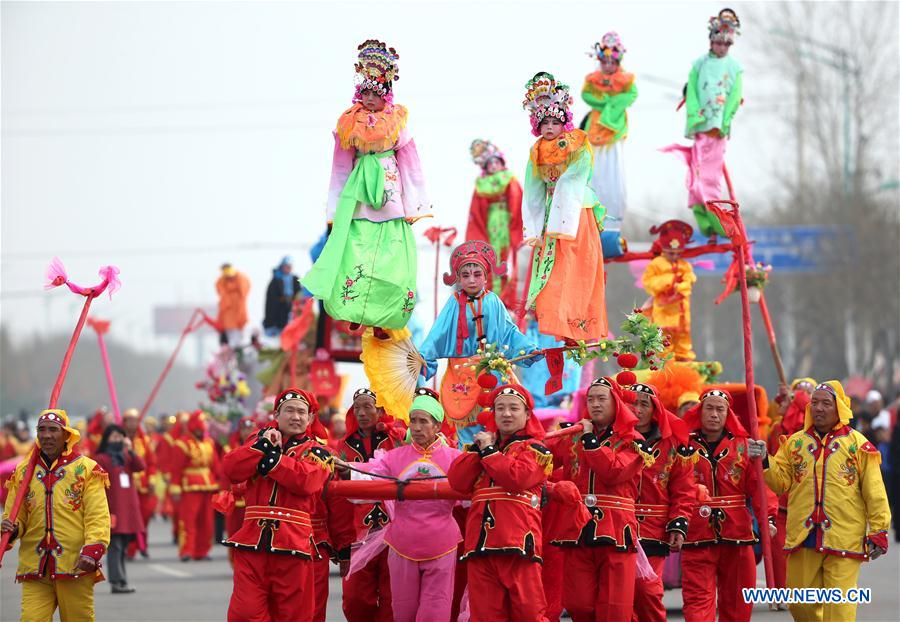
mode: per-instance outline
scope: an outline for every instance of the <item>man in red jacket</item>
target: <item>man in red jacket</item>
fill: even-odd
[[[483,420],[486,430],[476,434],[472,445],[455,460],[448,472],[448,483],[457,491],[472,494],[472,503],[467,517],[462,560],[467,563],[470,608],[473,620],[514,620],[524,622],[545,620],[546,605],[541,578],[541,553],[542,543],[541,502],[544,485],[552,468],[552,457],[549,450],[537,441],[543,437],[543,430],[533,413],[533,398],[522,386],[511,384],[497,387],[491,395],[491,418]]]
[[[366,462],[372,458],[376,450],[387,451],[397,446],[406,433],[395,426],[392,418],[376,405],[376,394],[368,388],[360,388],[354,394],[352,407],[346,416],[346,434],[340,444],[338,451],[345,462]],[[393,618],[390,603],[390,584],[386,549],[364,567],[347,578],[348,564],[342,565],[343,610],[348,622],[390,622]],[[390,520],[382,502],[371,504],[353,504],[356,528],[356,542],[364,542],[370,533],[382,529]]]
[[[225,474],[233,484],[247,483],[244,498],[246,502],[243,526],[223,543],[235,548],[233,590],[227,619],[232,622],[293,620],[310,621],[315,608],[314,595],[312,517],[318,498],[333,469],[333,457],[317,441],[308,437],[307,430],[318,409],[318,404],[311,393],[297,389],[288,389],[278,396],[275,405],[275,420],[259,431],[245,444],[226,455],[223,460]]]
[[[656,388],[646,384],[635,384],[630,388],[635,394],[635,410],[638,420],[636,428],[645,439],[639,442],[644,453],[652,457],[654,462],[643,469],[636,509],[640,543],[656,576],[653,580],[636,579],[635,585],[633,619],[642,622],[666,622],[666,610],[662,602],[664,590],[662,580],[664,562],[670,551],[680,551],[688,530],[688,517],[698,494],[693,476],[692,451],[688,450],[688,436],[683,422],[663,406]]]
[[[634,440],[642,438],[635,431],[637,419],[627,404],[622,388],[612,378],[600,377],[587,390],[586,411],[581,422],[585,430],[579,435],[559,438],[550,443],[555,467],[563,467],[563,480],[575,482],[593,518],[579,531],[553,541],[556,545],[566,547],[566,578],[562,602],[575,622],[591,622],[603,620],[630,622],[632,614],[638,532],[634,501],[637,497],[644,460]]]
[[[701,395],[700,403],[685,415],[684,422],[690,432],[688,449],[695,452],[694,475],[698,487],[704,487],[710,497],[695,502],[691,511],[688,532],[682,552],[682,573],[683,611],[686,622],[714,622],[717,610],[721,622],[747,622],[752,614],[752,604],[744,603],[742,589],[756,586],[756,568],[752,546],[757,540],[752,528],[752,517],[747,505],[750,500],[761,527],[767,524],[773,533],[776,507],[769,506],[768,516],[756,502],[759,477],[748,453],[748,436],[731,407],[733,399],[728,392],[712,388]]]

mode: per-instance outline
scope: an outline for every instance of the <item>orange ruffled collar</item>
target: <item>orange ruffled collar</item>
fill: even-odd
[[[630,88],[634,80],[634,74],[628,73],[619,68],[612,74],[606,74],[599,70],[587,75],[585,81],[585,88],[589,87],[594,91],[606,93],[610,92],[615,93],[626,91]]]
[[[537,166],[568,164],[574,159],[574,155],[584,146],[587,139],[587,134],[579,128],[562,134],[554,140],[546,140],[540,137],[532,147],[530,156],[531,162]]]
[[[365,109],[361,103],[356,103],[342,114],[338,120],[336,131],[342,149],[354,148],[359,151],[379,153],[394,148],[400,133],[406,126],[408,111],[403,105],[388,105],[380,112],[371,112]]]

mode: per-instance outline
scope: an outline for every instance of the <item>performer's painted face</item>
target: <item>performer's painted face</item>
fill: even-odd
[[[525,428],[529,414],[524,403],[518,397],[509,395],[502,395],[497,397],[494,403],[494,416],[498,431],[505,436],[511,435]]]
[[[565,124],[555,117],[546,117],[540,122],[539,129],[542,137],[546,140],[554,140],[563,132]]]
[[[710,437],[719,436],[723,431],[728,413],[728,403],[724,398],[717,396],[710,396],[702,401],[700,416],[701,430],[704,435]]]
[[[296,399],[292,399],[283,403],[279,408],[276,418],[279,430],[284,437],[288,438],[292,436],[305,433],[311,419],[311,416],[308,404],[302,400]]]
[[[710,44],[711,51],[716,57],[721,58],[725,57],[728,53],[729,49],[732,44],[730,42],[713,40]]]
[[[587,404],[587,408],[591,421],[598,430],[602,430],[606,428],[613,422],[614,416],[614,402],[609,388],[601,385],[596,385],[589,388],[586,398]]]
[[[361,395],[355,399],[353,405],[354,413],[358,422],[359,429],[368,434],[375,426],[378,420],[379,410],[375,405],[375,401],[371,396],[365,395]]]
[[[436,440],[440,425],[430,414],[425,411],[419,410],[413,410],[409,416],[409,429],[412,440],[420,447],[427,448]]]
[[[486,282],[486,276],[482,267],[476,264],[467,264],[462,266],[459,272],[460,285],[463,291],[469,296],[476,296],[485,288]]]
[[[680,249],[663,248],[662,253],[664,258],[671,262],[675,262],[681,258],[682,252]]]
[[[839,420],[839,416],[835,399],[827,390],[817,390],[813,392],[810,403],[810,410],[814,426],[820,434],[825,434],[832,430]]]
[[[374,112],[379,112],[385,108],[385,101],[383,97],[374,91],[366,89],[360,93],[360,102],[367,111]]]
[[[619,66],[618,62],[610,57],[603,56],[600,60],[600,65],[601,71],[605,74],[611,74],[615,73]]]
[[[41,423],[37,426],[37,435],[42,451],[50,457],[54,458],[61,454],[65,446],[65,442],[68,437],[69,433],[57,424],[45,421]]]
[[[638,419],[638,423],[637,427],[640,429],[649,426],[655,412],[655,407],[650,395],[641,392],[637,392],[634,404],[634,410]]]
[[[492,174],[504,170],[505,166],[503,162],[500,158],[494,157],[489,159],[485,167],[486,174]]]

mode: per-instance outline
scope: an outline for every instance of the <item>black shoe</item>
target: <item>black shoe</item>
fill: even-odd
[[[143,550],[139,552],[142,558],[147,559],[150,557],[148,552]]]
[[[122,584],[112,586],[111,591],[114,594],[122,594],[133,593],[136,591],[135,588],[131,587],[124,583]]]
[[[191,557],[186,555],[185,556],[181,556],[180,561],[183,562],[189,562],[191,559]]]

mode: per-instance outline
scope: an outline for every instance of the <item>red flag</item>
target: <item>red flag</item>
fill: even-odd
[[[564,360],[563,353],[563,348],[551,348],[544,351],[546,361],[550,376],[545,386],[545,394],[549,395],[562,389],[563,383]]]

